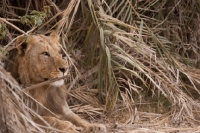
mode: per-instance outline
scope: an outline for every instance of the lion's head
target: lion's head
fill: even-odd
[[[60,53],[61,49],[61,45],[59,42],[59,37],[55,32],[51,32],[50,36],[38,35],[31,35],[27,37],[21,37],[16,41],[16,45],[18,52],[17,56],[18,64],[18,70],[19,78],[22,84],[34,84],[38,83],[54,78],[60,77],[66,75],[68,66],[67,62],[63,59],[61,54]],[[60,80],[53,83],[51,84],[55,86],[61,86],[64,82],[64,80]]]

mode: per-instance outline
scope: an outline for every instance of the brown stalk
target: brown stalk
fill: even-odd
[[[65,78],[69,76],[67,75],[57,78],[51,79],[47,81],[33,85],[32,85],[29,87],[24,88],[25,91],[29,91],[33,89],[37,89],[39,87],[49,84],[54,82]]]
[[[0,20],[1,20],[15,29],[20,32],[24,34],[26,34],[26,32],[24,32],[24,31],[20,29],[16,26],[13,24],[9,22],[5,19],[4,18],[0,18]]]

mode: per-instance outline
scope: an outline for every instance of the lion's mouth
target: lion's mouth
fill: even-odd
[[[43,77],[44,82],[45,81],[52,80],[52,82],[50,84],[53,86],[59,87],[64,84],[64,79],[58,79],[56,78],[60,78],[66,75],[66,73],[62,74],[64,73],[60,74],[62,73],[57,74],[59,73],[51,73],[49,77],[47,78],[48,77]],[[54,80],[55,78],[55,82]]]
[[[45,82],[46,81],[54,79],[59,78],[65,75],[63,74],[64,75],[59,75],[55,77],[45,78],[43,78]]]

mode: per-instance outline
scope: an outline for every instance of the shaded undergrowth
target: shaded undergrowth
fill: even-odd
[[[164,114],[156,116],[157,120],[162,120],[167,117],[169,122],[178,125],[184,121],[191,122],[198,121],[197,117],[200,106],[198,101],[199,95],[200,76],[199,65],[199,3],[198,1],[187,1],[175,0],[172,2],[168,0],[148,0],[144,1],[116,0],[101,1],[83,0],[73,0],[67,1],[56,0],[54,4],[52,1],[44,0],[40,2],[34,1],[17,1],[3,0],[0,4],[2,8],[0,10],[1,52],[1,59],[6,60],[7,54],[14,48],[14,42],[19,35],[26,34],[49,34],[52,30],[56,30],[60,34],[61,38],[60,42],[67,53],[67,56],[71,65],[71,73],[68,80],[70,92],[69,103],[75,105],[83,104],[83,108],[80,112],[88,114],[92,116],[116,116],[117,120],[121,119],[124,115],[125,119],[122,123],[132,123],[142,121],[143,116],[141,112],[151,112]],[[23,24],[19,16],[24,17]],[[75,106],[74,111],[78,111]],[[26,26],[24,21],[29,24]],[[141,116],[139,120],[137,116]],[[36,10],[33,14],[33,10]]]

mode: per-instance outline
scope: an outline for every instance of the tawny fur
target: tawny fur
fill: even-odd
[[[59,37],[54,31],[50,36],[38,35],[32,35],[27,37],[23,37],[19,38],[16,42],[16,46],[18,51],[17,54],[17,61],[18,66],[17,66],[20,83],[24,85],[30,85],[39,83],[49,79],[60,77],[67,74],[68,65],[59,53],[61,49],[61,46],[59,42]],[[95,124],[89,123],[81,118],[70,110],[66,101],[67,89],[64,85],[62,81],[52,84],[47,85],[34,89],[29,92],[31,96],[59,117],[56,117],[51,113],[42,107],[37,105],[32,106],[49,124],[58,129],[68,131],[66,132],[76,133],[76,126],[84,128],[83,132],[102,132],[100,133],[106,132],[105,126],[101,124]],[[36,118],[34,120],[40,124],[45,124],[40,120]]]

